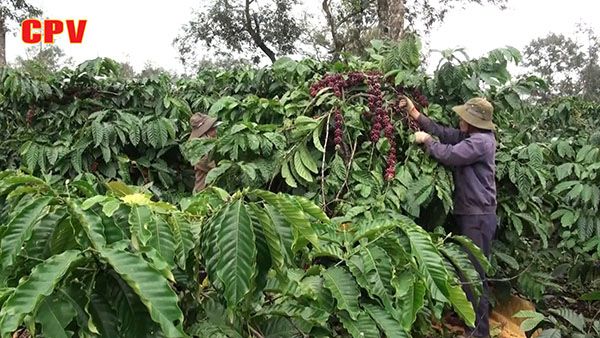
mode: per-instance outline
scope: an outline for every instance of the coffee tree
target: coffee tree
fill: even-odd
[[[526,101],[527,94],[545,85],[535,77],[511,78],[507,64],[520,61],[519,52],[511,48],[497,49],[482,58],[462,61],[449,51],[433,74],[423,72],[417,39],[407,39],[397,45],[374,40],[365,57],[352,57],[333,63],[282,58],[264,69],[204,70],[192,78],[174,80],[162,75],[144,79],[125,79],[114,61],[99,58],[41,80],[7,67],[0,72],[0,124],[11,136],[0,141],[2,172],[0,190],[3,206],[0,212],[0,332],[3,337],[22,329],[49,336],[151,336],[264,337],[282,332],[294,336],[427,336],[446,311],[454,311],[467,323],[474,322],[474,313],[462,290],[458,275],[478,289],[479,279],[465,252],[473,253],[494,277],[496,290],[514,289],[537,301],[565,286],[593,301],[597,284],[600,229],[598,178],[600,148],[592,128],[599,118],[597,106],[566,97],[543,107]],[[450,108],[474,96],[484,96],[494,103],[498,138],[497,171],[500,229],[490,263],[468,239],[454,235],[451,213],[453,183],[449,169],[434,162],[411,139],[417,124],[398,108],[399,94],[412,98],[424,113],[447,125],[457,122]],[[190,114],[201,111],[219,118],[218,138],[188,140]],[[192,163],[209,154],[218,164],[205,178],[212,187],[199,194],[191,196]],[[591,319],[582,330],[598,331]]]

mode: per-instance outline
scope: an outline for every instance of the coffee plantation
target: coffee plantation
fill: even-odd
[[[536,103],[533,93],[544,89],[544,82],[533,76],[512,77],[506,67],[520,62],[520,53],[512,48],[496,49],[481,58],[459,62],[449,54],[431,75],[424,71],[418,39],[410,38],[395,44],[373,41],[363,57],[347,56],[343,61],[327,62],[281,58],[268,68],[205,69],[190,78],[175,78],[164,75],[140,79],[124,78],[116,61],[100,58],[40,78],[9,67],[0,69],[0,128],[6,132],[0,143],[0,337],[23,331],[45,337],[438,337],[446,334],[434,328],[450,310],[470,325],[476,316],[461,287],[459,277],[480,288],[481,282],[467,255],[471,252],[490,274],[496,299],[514,292],[537,303],[539,312],[522,313],[528,330],[543,329],[545,336],[595,337],[600,334],[600,319],[597,315],[600,280],[600,149],[595,128],[600,122],[600,106],[571,97]],[[432,160],[411,138],[418,125],[397,107],[400,93],[412,97],[422,111],[439,122],[454,126],[457,121],[450,108],[474,96],[485,96],[494,104],[497,139],[497,177],[500,226],[490,262],[467,238],[455,235],[451,213],[453,183],[450,170]],[[194,112],[205,112],[222,120],[216,139],[189,139],[189,119]],[[193,195],[193,164],[209,153],[218,165],[206,177],[209,188]],[[574,299],[571,307],[561,299]]]

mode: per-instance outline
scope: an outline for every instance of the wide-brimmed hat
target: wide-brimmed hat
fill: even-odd
[[[190,123],[192,131],[190,137],[191,138],[196,138],[200,137],[210,130],[214,125],[215,127],[218,125],[217,118],[212,117],[205,114],[199,113],[195,113],[190,119]]]
[[[495,130],[495,126],[492,121],[493,111],[493,107],[491,103],[484,98],[478,97],[469,100],[464,104],[452,108],[461,118],[471,125],[481,129],[490,130]]]

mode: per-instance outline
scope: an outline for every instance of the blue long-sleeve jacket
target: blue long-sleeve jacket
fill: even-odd
[[[430,134],[438,137],[440,142],[430,139],[425,143],[429,154],[435,159],[441,163],[452,168],[455,188],[453,196],[454,202],[454,214],[461,215],[475,215],[496,214],[496,196],[495,163],[496,140],[493,132],[486,132],[466,134],[457,129],[445,127],[438,124],[421,114],[418,121],[423,130]]]

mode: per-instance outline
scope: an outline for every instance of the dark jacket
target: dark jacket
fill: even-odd
[[[454,202],[454,214],[461,215],[477,215],[496,214],[496,197],[495,163],[496,140],[493,132],[486,132],[466,134],[457,129],[444,127],[434,122],[421,113],[418,122],[424,131],[439,138],[439,142],[431,139],[426,142],[427,151],[434,158],[441,163],[452,168],[455,188],[453,196]]]

